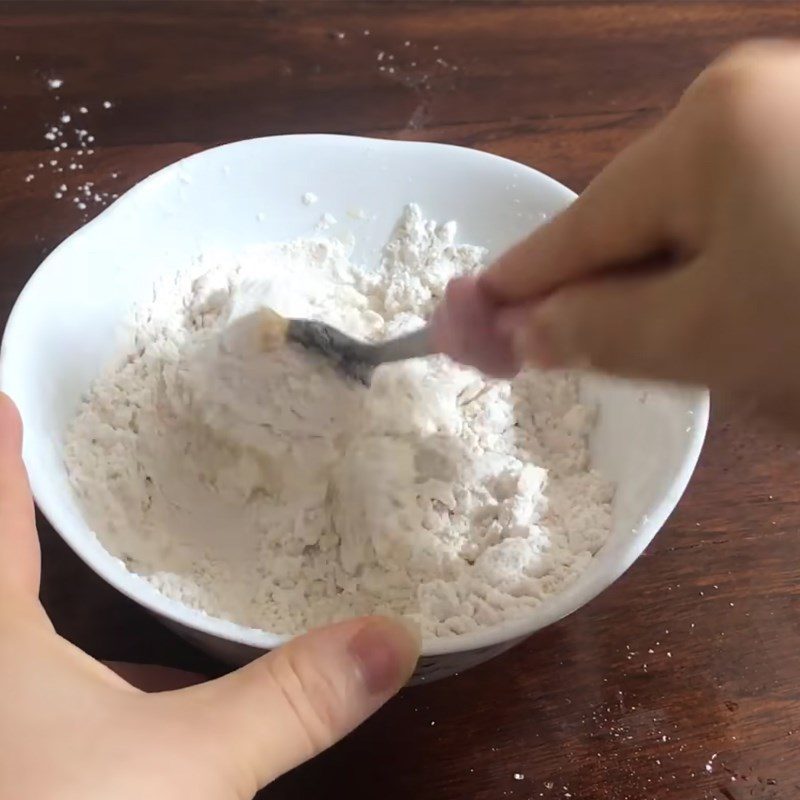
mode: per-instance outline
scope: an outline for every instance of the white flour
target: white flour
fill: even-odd
[[[264,304],[285,315],[321,318],[359,337],[379,338],[417,326],[429,314],[452,276],[479,268],[482,250],[454,243],[455,225],[426,222],[412,205],[388,246],[379,269],[369,275],[351,266],[344,243],[323,238],[264,245],[237,256],[208,254],[192,269],[156,286],[153,302],[137,311],[135,348],[96,380],[68,432],[65,457],[71,478],[91,524],[106,547],[166,595],[205,612],[249,626],[286,634],[357,613],[385,612],[416,617],[427,637],[448,636],[489,626],[527,612],[561,590],[582,571],[609,534],[612,487],[589,469],[586,439],[593,415],[578,403],[574,377],[527,372],[511,383],[491,380],[440,357],[378,368],[370,390],[343,379],[317,357],[290,347],[271,353],[261,353],[240,318]]]

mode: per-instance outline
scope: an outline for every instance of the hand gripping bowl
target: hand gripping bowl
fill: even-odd
[[[243,141],[206,151],[167,167],[137,185],[101,215],[65,241],[38,268],[19,297],[5,330],[0,361],[0,385],[19,405],[25,425],[24,455],[37,505],[72,549],[102,578],[208,652],[236,664],[280,644],[286,638],[211,617],[163,597],[104,550],[86,524],[70,488],[61,453],[63,433],[81,397],[100,369],[117,355],[124,340],[121,321],[133,305],[145,298],[159,272],[185,263],[201,251],[217,247],[235,250],[258,241],[289,239],[310,233],[324,211],[339,220],[328,233],[356,236],[355,263],[374,263],[406,203],[419,202],[427,218],[458,221],[461,240],[486,246],[493,256],[572,201],[574,194],[547,176],[520,164],[477,151],[439,144],[385,141],[342,136],[294,135]],[[578,581],[527,616],[480,632],[425,643],[415,680],[440,678],[484,662],[590,601],[620,576],[642,552],[675,507],[692,474],[706,433],[709,404],[708,393],[585,377],[580,385],[583,398],[599,407],[599,422],[590,442],[594,465],[618,484],[611,537]],[[320,196],[319,204],[307,205],[299,200],[309,190]]]

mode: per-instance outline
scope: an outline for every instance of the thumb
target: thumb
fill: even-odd
[[[404,685],[412,673],[419,654],[419,637],[404,622],[380,617],[368,617],[344,622],[310,632],[229,675],[206,684],[184,690],[180,694],[196,703],[196,721],[215,741],[224,743],[223,766],[234,770],[245,791],[256,790],[332,745],[371,715]]]
[[[22,592],[35,599],[38,593],[40,564],[38,537],[36,533],[34,510],[26,470],[21,458],[22,436],[22,425],[19,413],[13,402],[7,395],[0,393],[0,595],[10,592]]]
[[[623,377],[672,380],[689,383],[702,382],[708,377],[702,360],[706,349],[703,343],[710,336],[704,292],[700,291],[698,270],[692,266],[625,276],[612,276],[566,286],[540,302],[513,307],[502,311],[497,325],[513,340],[518,359],[541,368],[591,368]]]

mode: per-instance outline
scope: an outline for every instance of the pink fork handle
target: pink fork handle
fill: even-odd
[[[499,330],[497,323],[500,310],[481,286],[477,277],[463,276],[452,280],[448,285],[444,299],[434,313],[430,322],[431,349],[445,354],[459,362],[476,368],[488,375],[500,378],[510,378],[517,374],[521,366],[520,359],[516,356],[510,336]]]

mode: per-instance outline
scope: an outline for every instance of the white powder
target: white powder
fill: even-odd
[[[152,302],[136,311],[135,346],[96,380],[68,431],[64,458],[90,523],[107,549],[166,595],[221,618],[284,634],[355,614],[385,612],[415,617],[428,637],[450,636],[525,614],[562,589],[584,570],[609,533],[612,487],[589,469],[586,439],[593,413],[579,404],[575,377],[527,372],[512,382],[492,381],[441,356],[379,367],[370,390],[342,378],[316,356],[290,347],[264,354],[255,341],[246,315],[264,305],[285,315],[322,318],[354,335],[376,339],[414,328],[431,312],[451,277],[480,267],[481,249],[454,243],[455,225],[428,222],[414,205],[408,209],[377,270],[370,273],[353,267],[345,244],[321,237],[259,246],[239,255],[207,254],[191,268],[157,285]]]
[[[70,127],[75,121],[73,111],[61,109],[58,113],[58,122],[47,125],[44,137],[57,157],[47,160],[53,174],[65,176],[65,173],[77,173],[85,169],[85,157],[94,155],[95,137],[86,128]],[[67,189],[66,184],[52,194],[55,200],[68,199],[79,211],[86,212],[90,203],[103,207],[118,197],[118,194],[96,187],[93,182],[87,181]],[[57,89],[64,83],[60,78],[48,79],[48,88]],[[85,106],[79,106],[77,113],[87,114],[89,109]],[[102,106],[107,109],[112,107],[111,101],[105,100]],[[44,162],[38,162],[38,169],[46,169]],[[58,100],[58,95],[53,95],[53,100]],[[117,178],[116,173],[112,173],[112,178]],[[83,213],[84,219],[89,215]]]

